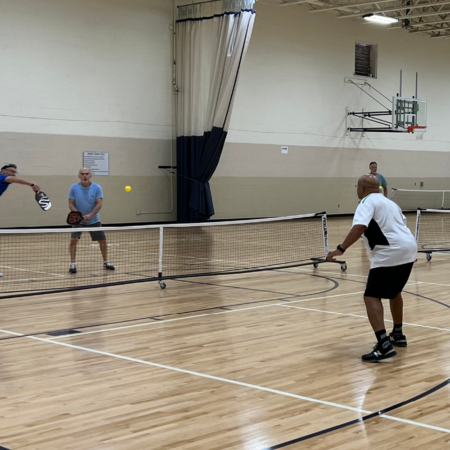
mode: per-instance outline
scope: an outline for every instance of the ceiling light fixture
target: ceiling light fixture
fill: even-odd
[[[399,19],[390,17],[372,14],[367,14],[362,16],[364,19],[369,21],[386,24],[389,24],[398,22],[398,20]]]

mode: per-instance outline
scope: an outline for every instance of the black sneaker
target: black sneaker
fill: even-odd
[[[77,271],[76,264],[71,263],[73,264],[70,265],[69,272],[70,273],[77,273]]]
[[[406,336],[402,334],[397,334],[391,333],[389,336],[390,343],[393,345],[400,347],[407,347],[407,343]]]
[[[368,354],[362,355],[362,360],[366,362],[376,362],[393,357],[397,354],[393,348],[389,341],[385,341],[383,345],[377,343],[374,347],[373,351]]]
[[[112,264],[108,262],[104,262],[104,264],[103,265],[106,270],[115,270],[115,268]]]

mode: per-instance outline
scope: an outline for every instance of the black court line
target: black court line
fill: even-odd
[[[270,293],[284,295],[290,295],[294,298],[304,297],[312,295],[317,295],[329,292],[335,289],[339,286],[339,283],[337,282],[331,277],[314,274],[300,273],[296,272],[284,271],[278,268],[277,272],[287,273],[299,275],[303,275],[320,278],[330,281],[335,285],[332,288],[308,294],[291,294],[283,292],[279,292],[266,290],[252,288],[236,286],[212,283],[180,279],[177,279],[177,281],[186,283],[195,284],[206,285],[236,289],[247,290],[266,293]]]
[[[160,322],[164,322],[164,319],[170,317],[183,315],[198,312],[205,312],[219,309],[230,310],[231,307],[236,306],[244,306],[248,304],[253,304],[276,301],[283,301],[288,302],[296,297],[282,297],[271,299],[231,305],[227,305],[226,307],[213,307],[197,310],[174,313],[164,315],[144,317],[113,322],[109,322],[105,323],[74,327],[71,328],[73,334],[79,330],[105,326],[129,323],[144,320],[154,320]],[[19,336],[11,336],[0,338],[0,341],[9,340],[42,335],[45,334],[51,335],[54,333],[58,333],[62,331],[67,331],[68,329],[62,330],[51,330],[21,335]]]
[[[308,296],[312,296],[328,292],[334,290],[340,286],[338,282],[328,277],[312,274],[302,274],[300,275],[312,276],[327,279],[333,283],[333,287],[327,290],[303,295],[284,293],[280,293],[271,291],[240,287],[201,282],[183,280],[179,280],[187,283],[207,285],[235,289],[239,289],[278,294],[285,295],[289,297],[274,298],[263,300],[233,304],[229,305],[212,307],[196,310],[180,312],[163,315],[151,316],[125,320],[121,321],[109,322],[97,324],[93,324],[84,326],[75,326],[71,328],[73,334],[74,331],[98,327],[137,322],[135,321],[147,320],[164,321],[164,318],[200,312],[205,312],[213,310],[222,309],[274,301],[284,301],[288,302],[297,298]],[[18,339],[46,334],[50,334],[59,333],[68,329],[62,330],[50,330],[16,336],[11,336],[0,338],[0,341],[7,340]]]
[[[295,439],[263,449],[264,450],[274,450],[283,448],[294,444],[300,442],[335,431],[356,424],[366,421],[378,416],[382,415],[406,405],[407,405],[423,398],[437,391],[450,384],[450,379],[447,380],[432,388],[427,391],[412,398],[376,412],[348,422],[332,427]]]
[[[423,295],[408,291],[404,290],[402,292],[422,298],[426,299],[433,302],[441,305],[447,308],[450,308],[450,305],[431,298]],[[337,277],[328,277],[331,279],[337,279],[342,281],[346,281],[363,284],[366,284],[366,282],[358,280],[344,279]]]
[[[403,290],[402,292],[403,292],[419,297],[423,298],[428,300],[439,304],[445,307],[450,308],[450,305],[444,303],[434,299],[424,296],[420,294],[415,293]]]
[[[0,295],[0,299],[6,299],[33,296],[37,296],[46,294],[67,292],[80,290],[93,289],[112,286],[121,285],[160,281],[174,280],[213,276],[234,275],[263,272],[270,271],[274,271],[285,268],[303,267],[315,264],[322,264],[328,262],[316,260],[318,258],[310,258],[294,263],[278,267],[268,266],[262,266],[258,268],[245,268],[234,270],[229,270],[225,269],[221,271],[217,272],[196,273],[181,275],[146,276],[140,279],[119,281],[89,285],[85,285],[73,287],[50,288],[38,290],[28,289],[16,292],[12,291],[7,295]],[[87,279],[91,279],[91,275],[77,275],[77,280]],[[138,276],[134,273],[124,272],[125,275]],[[117,276],[120,274],[116,273],[108,276]]]
[[[300,296],[297,294],[291,294],[266,290],[262,290],[229,285],[223,285],[214,283],[198,282],[185,279],[171,278],[170,280],[181,282],[197,284],[202,284],[220,287],[224,287],[234,289],[251,290],[261,292],[295,296]],[[19,307],[39,304],[40,305],[61,302],[60,298],[52,300],[48,300],[29,303],[18,302],[14,305],[9,305],[8,308],[16,306]],[[312,276],[327,279],[336,284],[331,290],[337,288],[336,282],[330,278],[314,274],[302,273],[298,272],[282,271],[281,269],[277,269],[277,271],[299,275]],[[64,294],[70,291],[65,291],[57,290],[59,291],[45,292],[47,294]],[[314,295],[327,292],[330,290],[326,290],[311,294],[306,294],[303,296]],[[0,297],[0,303],[2,299],[20,298],[16,296]],[[38,301],[41,294],[28,294],[25,296],[36,296]],[[124,295],[121,293],[116,294],[114,293],[108,293],[108,295]],[[108,287],[111,285],[106,285],[98,287]],[[143,284],[148,282],[146,281],[142,281]],[[76,291],[81,289],[73,289]],[[88,287],[87,290],[92,288]]]
[[[409,399],[387,408],[360,418],[329,428],[298,438],[270,447],[263,449],[264,450],[274,450],[286,447],[296,443],[310,439],[362,422],[396,409],[425,397],[450,384],[450,377],[449,379],[421,394]],[[450,309],[450,305],[443,303],[431,298],[415,293],[407,291],[403,291],[403,292],[432,301]],[[328,277],[331,279],[335,278],[342,281],[347,281],[362,284],[367,284],[363,281],[357,280],[345,279],[338,277]]]

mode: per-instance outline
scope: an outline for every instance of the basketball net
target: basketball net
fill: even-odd
[[[415,134],[416,140],[423,140],[423,137],[426,131],[426,127],[424,126],[409,126],[408,128],[408,132]]]
[[[417,131],[413,134],[415,134],[416,140],[423,140],[423,137],[425,133],[424,132],[424,131],[417,132]]]

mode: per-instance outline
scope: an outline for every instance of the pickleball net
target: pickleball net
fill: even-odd
[[[77,274],[68,273],[70,262],[69,247],[71,228],[52,229],[0,230],[0,272],[4,273],[0,280],[0,296],[53,291],[61,291],[146,281],[160,281],[175,278],[265,270],[321,263],[328,252],[327,235],[327,221],[325,213],[265,219],[239,221],[211,222],[196,224],[181,224],[108,227],[101,228],[105,232],[108,252],[108,259],[115,267],[114,271],[104,269],[102,256],[98,242],[91,241],[89,231],[99,232],[100,228],[82,228],[83,233],[77,245]]]
[[[443,252],[450,251],[450,210],[422,209],[417,209],[416,230],[415,234],[419,252],[427,254],[427,259],[430,260],[432,252]]]
[[[446,190],[414,190],[391,188],[391,200],[398,204],[403,211],[415,211],[419,208],[434,209],[439,209],[450,208],[450,191]]]

